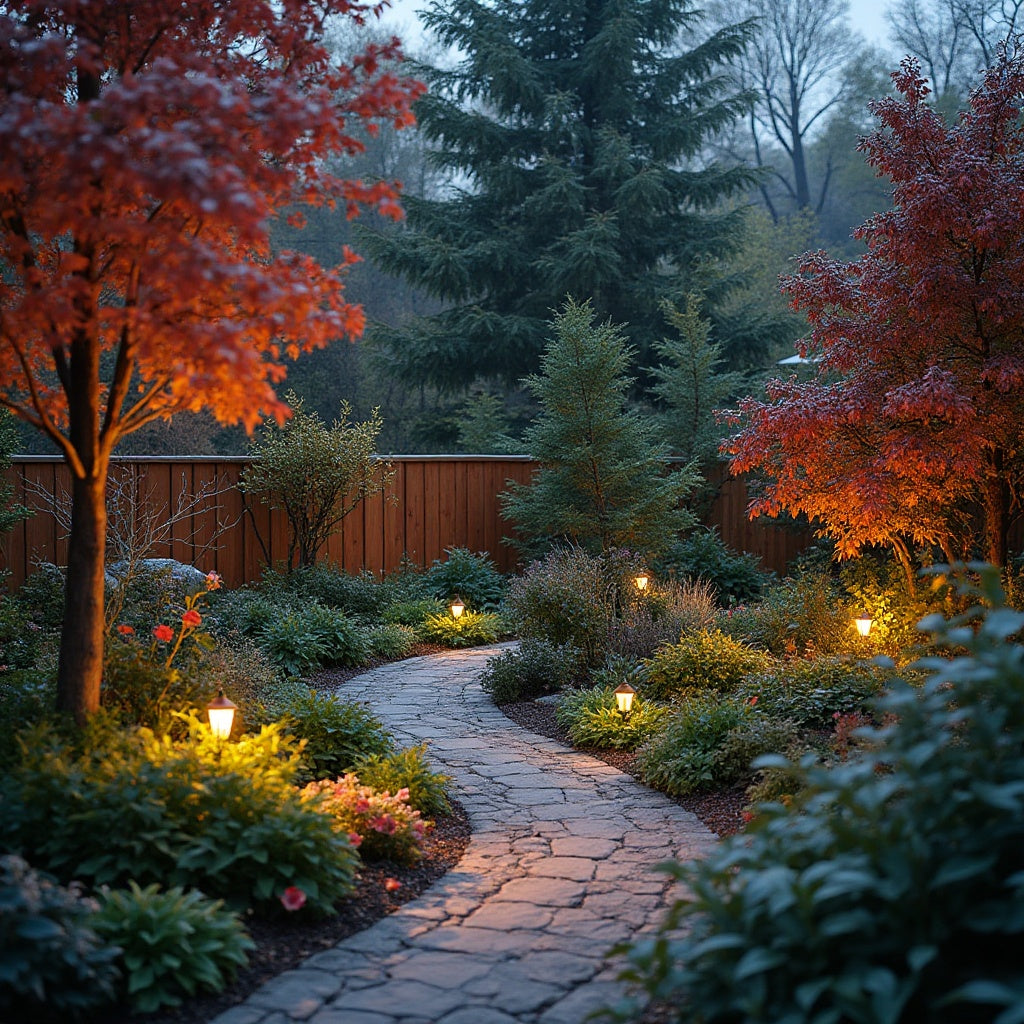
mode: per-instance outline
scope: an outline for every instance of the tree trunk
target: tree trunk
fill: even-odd
[[[98,709],[103,666],[104,632],[104,565],[106,522],[106,465],[94,467],[94,473],[86,478],[74,477],[72,489],[72,519],[65,593],[64,614],[57,676],[57,710],[71,713],[80,726]]]
[[[1004,568],[1007,562],[1010,495],[1004,463],[1004,451],[997,447],[991,454],[984,482],[984,503],[985,557],[988,563]]]

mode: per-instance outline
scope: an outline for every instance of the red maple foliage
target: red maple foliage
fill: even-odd
[[[359,131],[385,118],[399,126],[412,123],[410,106],[423,87],[391,71],[400,55],[397,40],[369,47],[351,62],[338,64],[322,41],[328,18],[362,20],[381,5],[345,0],[193,0],[176,4],[141,0],[2,0],[0,10],[0,404],[39,429],[59,447],[71,469],[73,509],[57,703],[81,720],[98,706],[103,640],[104,496],[109,456],[120,438],[157,417],[208,407],[221,422],[254,426],[262,416],[287,413],[272,387],[285,375],[284,358],[362,330],[362,310],[344,299],[342,266],[327,270],[305,255],[271,251],[268,234],[273,218],[298,204],[343,203],[351,216],[364,204],[398,216],[397,183],[364,184],[331,175],[324,157],[360,151]]]
[[[771,381],[764,400],[746,399],[733,419],[742,429],[724,445],[734,473],[760,469],[767,477],[765,492],[751,504],[750,514],[805,513],[824,536],[834,539],[841,558],[872,544],[891,546],[909,570],[914,545],[938,545],[949,560],[979,555],[996,564],[1005,565],[1011,516],[1019,511],[1024,469],[1024,139],[1020,111],[1024,93],[1024,55],[1006,47],[952,126],[927,101],[929,90],[916,62],[908,58],[892,77],[898,94],[871,105],[879,126],[860,144],[870,164],[893,182],[893,209],[874,216],[854,233],[868,248],[855,262],[838,262],[820,252],[803,255],[798,273],[782,282],[795,308],[807,311],[812,333],[799,349],[816,362],[816,376],[811,381]]]

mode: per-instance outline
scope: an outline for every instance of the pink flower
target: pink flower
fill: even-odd
[[[372,829],[377,832],[388,835],[394,834],[397,829],[397,824],[394,818],[389,814],[382,814],[370,820],[369,824]]]
[[[158,640],[164,642],[169,642],[174,639],[174,632],[172,628],[165,624],[160,624],[153,629],[153,636]]]
[[[347,837],[349,842],[352,847],[357,848],[361,845],[363,838],[358,832],[348,832]]]
[[[206,575],[206,586],[208,591],[212,591],[220,588],[222,584],[222,578],[217,572],[212,571]]]
[[[129,636],[134,635],[135,631],[131,625],[125,624],[120,624],[117,628],[118,633],[123,636]]]
[[[398,890],[402,887],[402,883],[398,880],[392,877],[387,877],[384,883],[385,890],[389,892],[394,892]]]
[[[356,800],[354,807],[355,814],[363,814],[370,810],[371,806],[370,801],[364,797],[361,797]]]
[[[408,801],[409,797],[409,789],[406,787],[404,787],[395,794],[395,799],[402,801]]]
[[[280,896],[280,900],[285,909],[291,912],[297,911],[303,907],[307,898],[305,892],[301,889],[295,886],[288,886]]]
[[[199,612],[193,609],[188,609],[182,616],[182,622],[185,627],[196,627],[200,625],[202,618]]]

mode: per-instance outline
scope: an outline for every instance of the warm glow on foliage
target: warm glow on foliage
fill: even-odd
[[[397,217],[397,185],[341,180],[327,171],[327,157],[362,151],[359,132],[375,119],[408,125],[420,85],[393,74],[399,44],[372,45],[348,64],[338,64],[322,42],[329,17],[362,20],[375,6],[347,0],[194,0],[176,4],[139,0],[6,0],[0,4],[0,301],[0,408],[5,406],[48,436],[65,456],[73,478],[72,518],[57,703],[81,721],[98,706],[103,641],[102,588],[105,483],[109,457],[120,438],[156,418],[205,407],[221,422],[255,427],[264,415],[286,415],[273,389],[285,374],[283,359],[362,331],[363,311],[346,300],[341,283],[351,252],[331,269],[297,253],[272,251],[268,232],[274,220],[302,204],[341,204],[351,217],[365,204]]]
[[[784,283],[795,307],[806,312],[813,330],[803,352],[817,357],[817,378],[808,382],[772,381],[765,400],[747,399],[735,420],[743,429],[727,444],[734,472],[761,470],[770,478],[764,493],[752,506],[752,514],[806,513],[847,557],[872,544],[890,545],[907,562],[912,544],[938,544],[949,558],[978,554],[1001,565],[1005,560],[1010,507],[1024,480],[1024,226],[1024,135],[1019,118],[1024,86],[1024,56],[1011,52],[987,73],[967,112],[951,128],[926,100],[927,86],[910,58],[892,78],[900,95],[872,105],[880,127],[861,144],[871,164],[894,183],[894,207],[870,220],[855,234],[869,245],[865,256],[845,264],[815,252],[802,257],[798,274]],[[982,550],[971,552],[977,536],[976,512],[985,523]]]

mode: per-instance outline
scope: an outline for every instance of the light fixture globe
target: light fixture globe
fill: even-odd
[[[649,582],[649,576],[645,574],[639,574],[633,578],[638,590],[642,592],[647,589]]]
[[[207,710],[211,731],[216,738],[225,739],[229,736],[232,728],[234,716],[237,706],[225,696],[223,689],[220,689],[217,694],[207,706]]]
[[[458,619],[462,615],[465,610],[465,605],[460,597],[456,596],[449,607],[453,618]]]
[[[636,691],[629,684],[624,682],[618,686],[614,692],[619,713],[625,716],[629,714],[631,710]]]
[[[869,636],[873,623],[873,619],[867,613],[863,613],[855,619],[856,628],[860,636],[865,638]]]

